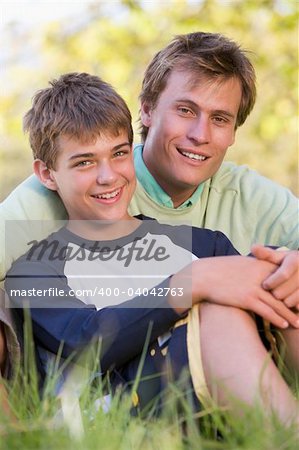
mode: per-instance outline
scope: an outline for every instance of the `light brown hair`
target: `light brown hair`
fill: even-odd
[[[157,104],[159,97],[165,88],[170,74],[174,70],[179,70],[189,72],[194,82],[198,82],[201,78],[215,80],[227,79],[234,77],[240,81],[242,92],[242,96],[236,123],[236,127],[242,125],[251,111],[254,105],[256,97],[255,74],[254,68],[247,56],[245,50],[241,50],[239,46],[233,41],[220,34],[200,32],[195,32],[176,36],[168,45],[157,53],[152,60],[145,71],[140,98],[141,103],[147,103],[153,110]],[[141,123],[141,134],[143,142],[146,139],[148,128]]]
[[[24,115],[24,130],[29,133],[29,138],[34,157],[43,161],[48,167],[54,169],[59,150],[58,139],[59,135],[66,135],[76,139],[83,143],[92,143],[100,134],[111,133],[116,136],[123,130],[128,133],[129,144],[133,143],[133,135],[131,114],[124,100],[111,86],[98,77],[85,73],[68,73],[63,75],[58,79],[50,82],[50,87],[38,91],[33,98],[32,108]]]

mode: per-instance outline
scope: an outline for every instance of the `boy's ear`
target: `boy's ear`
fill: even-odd
[[[152,109],[151,105],[147,102],[143,102],[141,105],[140,112],[141,121],[144,126],[149,127],[151,124],[151,117]]]
[[[56,191],[57,189],[57,185],[51,169],[48,169],[47,165],[41,160],[40,159],[36,159],[33,163],[33,167],[34,171],[35,174],[43,185],[49,189],[52,190]]]

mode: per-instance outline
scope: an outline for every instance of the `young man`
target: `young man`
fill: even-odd
[[[237,127],[243,124],[254,105],[256,95],[254,70],[246,55],[237,44],[218,34],[197,32],[177,37],[154,57],[146,70],[141,93],[141,116],[143,145],[136,146],[134,156],[138,182],[136,191],[130,206],[130,212],[134,215],[143,213],[165,222],[173,221],[223,231],[242,254],[247,254],[254,243],[298,249],[298,201],[291,192],[262,177],[245,167],[222,162],[228,147],[233,143]],[[66,212],[58,196],[45,189],[36,177],[31,177],[19,186],[0,207],[0,234],[5,250],[0,259],[0,271],[2,280],[13,261],[27,249],[27,242],[33,239],[41,239],[55,229],[55,220],[66,218]],[[274,254],[259,248],[254,252],[257,257],[268,258],[279,265],[275,274],[265,282],[265,287],[272,290],[277,297],[288,302],[288,288],[285,283],[286,276],[292,275],[293,284],[298,272],[298,252]],[[10,221],[21,221],[18,231],[12,240],[4,231],[10,229]],[[298,289],[294,294],[299,301]]]
[[[149,341],[140,383],[137,390],[139,406],[143,409],[161,393],[169,379],[178,380],[184,370],[190,371],[194,390],[201,401],[209,402],[216,382],[218,403],[227,405],[231,393],[250,404],[260,388],[261,402],[267,413],[274,410],[285,424],[298,419],[297,404],[272,360],[266,365],[267,355],[251,315],[240,309],[252,310],[284,330],[288,323],[299,329],[298,317],[260,284],[275,268],[274,264],[239,255],[223,233],[184,226],[162,225],[143,216],[133,217],[127,211],[136,185],[133,160],[131,116],[125,103],[111,87],[96,77],[86,74],[66,74],[36,95],[24,122],[34,154],[34,171],[42,184],[59,195],[68,213],[68,221],[62,228],[32,248],[15,262],[7,276],[6,289],[21,322],[24,302],[30,307],[38,366],[42,379],[46,376],[51,358],[60,352],[64,359],[76,355],[93,342],[101,342],[99,365],[103,375],[108,373],[113,387],[126,386],[135,380],[147,336]],[[220,321],[224,318],[236,335],[223,335]],[[219,351],[215,346],[220,348],[226,364],[214,358]],[[191,311],[188,336],[185,316]],[[195,322],[198,334],[191,331]],[[200,315],[194,307],[201,304]]]

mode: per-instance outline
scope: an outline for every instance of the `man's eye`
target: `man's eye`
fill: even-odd
[[[220,124],[228,122],[227,121],[227,119],[220,116],[215,116],[214,119],[215,122]]]
[[[181,113],[186,115],[187,114],[192,114],[192,112],[189,108],[181,106],[181,107],[178,108],[178,109]]]

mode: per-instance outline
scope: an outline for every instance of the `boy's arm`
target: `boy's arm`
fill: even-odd
[[[33,334],[41,346],[54,353],[58,352],[63,342],[62,356],[66,358],[75,352],[82,350],[92,343],[100,340],[101,348],[101,368],[104,372],[114,366],[118,367],[142,352],[149,328],[151,328],[150,340],[151,342],[171,328],[182,316],[173,309],[168,302],[167,296],[142,295],[112,307],[108,307],[98,310],[92,305],[87,305],[77,298],[69,294],[70,290],[62,278],[53,273],[53,278],[44,279],[32,278],[22,279],[8,276],[6,283],[6,291],[12,302],[12,306],[18,314],[22,315],[23,299],[30,307],[30,313],[32,321]],[[34,297],[28,295],[26,299],[16,294],[16,289],[27,290],[32,289],[34,284],[35,290],[54,288],[64,292],[63,296]],[[156,288],[166,289],[169,285],[169,279],[167,279]]]
[[[263,280],[276,269],[276,265],[265,261],[261,261],[251,257],[239,256],[224,256],[226,257],[208,258],[203,258],[192,263],[192,268],[185,269],[173,276],[170,285],[172,287],[187,286],[189,277],[189,296],[191,292],[193,305],[205,300],[219,304],[233,306],[251,311],[259,315],[279,328],[286,328],[289,324],[299,329],[299,319],[297,315],[284,305],[284,303],[276,299],[272,293],[263,289],[262,284]],[[172,304],[179,313],[184,311],[177,302],[178,298],[172,298]]]
[[[278,300],[272,291],[270,296],[268,290],[263,285],[264,280],[262,274],[267,278],[273,276],[276,272],[279,262],[277,254],[275,261],[268,260],[264,255],[260,261],[250,257],[234,258],[225,259],[217,258],[204,258],[204,262],[197,262],[197,267],[193,276],[195,280],[200,280],[201,286],[197,286],[197,291],[193,296],[194,303],[200,301],[201,289],[211,277],[215,278],[210,283],[206,289],[207,295],[214,295],[214,301],[212,297],[210,301],[236,307],[242,308],[254,312],[278,327],[283,328],[285,320],[293,325],[297,323],[298,317],[286,305],[282,305]],[[239,254],[227,237],[221,231],[214,232],[217,236],[215,248],[214,256],[233,255],[239,255]],[[201,244],[197,250],[197,242],[200,242],[200,229],[193,228],[193,246],[195,253],[200,252]],[[207,265],[207,274],[201,280],[201,272],[200,265]],[[228,280],[231,281],[231,291],[224,292],[225,286]],[[269,251],[272,254],[277,252],[266,247],[259,246],[261,250]],[[288,279],[287,283],[295,292],[294,280],[290,282]],[[211,290],[214,284],[220,288],[218,293]],[[245,281],[242,281],[245,275]],[[298,277],[296,280],[298,286]]]

